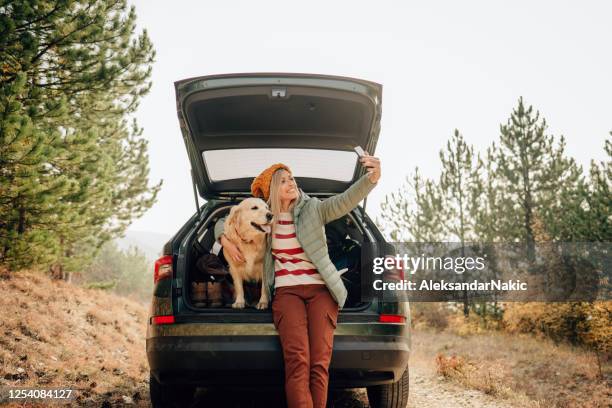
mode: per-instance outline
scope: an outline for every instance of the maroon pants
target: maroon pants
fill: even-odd
[[[308,284],[276,288],[272,306],[274,324],[279,333],[283,353],[285,369],[285,390],[288,408],[325,408],[327,399],[329,374],[328,370],[332,353],[334,331],[336,327],[339,308],[325,284]]]

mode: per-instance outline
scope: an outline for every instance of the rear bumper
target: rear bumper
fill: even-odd
[[[278,335],[226,335],[212,336],[173,336],[151,337],[146,340],[147,356],[151,372],[160,383],[189,383],[203,385],[282,385],[284,381],[284,364]],[[409,356],[409,341],[405,336],[383,335],[335,335],[330,369],[330,388],[348,388],[390,383],[399,380],[408,364]]]

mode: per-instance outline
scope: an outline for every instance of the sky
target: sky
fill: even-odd
[[[164,179],[157,202],[145,215],[133,222],[127,231],[146,231],[173,235],[195,211],[189,164],[177,119],[173,81],[196,76],[246,72],[291,72],[339,75],[371,80],[383,85],[381,133],[375,154],[382,160],[382,179],[368,197],[367,210],[375,218],[385,195],[397,190],[417,165],[424,176],[436,178],[440,175],[439,153],[456,128],[481,153],[499,137],[500,124],[505,124],[521,96],[547,120],[549,134],[565,137],[567,154],[587,169],[591,159],[605,160],[603,146],[612,128],[612,11],[612,1],[526,1],[499,2],[483,1],[429,1],[425,2],[325,1],[294,2],[280,1],[183,1],[140,0],[131,2],[136,8],[139,31],[146,29],[156,49],[151,92],[143,98],[136,117],[149,143],[150,185]]]

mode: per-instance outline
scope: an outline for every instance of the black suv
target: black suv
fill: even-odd
[[[353,148],[358,145],[373,154],[380,128],[382,86],[373,82],[343,77],[300,74],[234,74],[187,79],[175,83],[179,122],[191,165],[197,211],[164,247],[163,256],[155,262],[155,286],[147,332],[146,344],[150,373],[150,391],[153,406],[164,406],[193,395],[195,388],[234,385],[262,386],[273,385],[282,386],[284,382],[282,350],[270,310],[232,309],[230,304],[219,307],[203,307],[192,300],[190,294],[198,260],[213,249],[215,222],[228,213],[231,207],[250,194],[250,182],[263,168],[280,161],[290,166],[301,189],[311,196],[325,198],[343,191],[364,173]],[[372,273],[361,266],[361,246],[386,245],[383,236],[360,205],[348,215],[327,225],[328,248],[343,259],[347,270],[342,277],[348,292],[347,300],[338,317],[330,369],[330,388],[366,388],[371,407],[405,408],[408,396],[408,364],[410,348],[410,320],[408,302],[383,302],[377,297],[362,297],[363,284]],[[202,207],[198,205],[198,195],[207,201]]]

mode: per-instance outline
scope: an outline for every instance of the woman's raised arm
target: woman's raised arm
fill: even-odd
[[[361,202],[377,184],[371,182],[367,174],[365,174],[356,182],[344,192],[331,197],[321,202],[319,206],[319,212],[324,225],[347,214]]]
[[[379,158],[371,156],[366,152],[359,159],[363,166],[367,168],[367,173],[364,175],[355,183],[344,192],[321,202],[319,209],[320,215],[324,225],[347,214],[363,200],[376,185],[381,175],[381,168]]]

